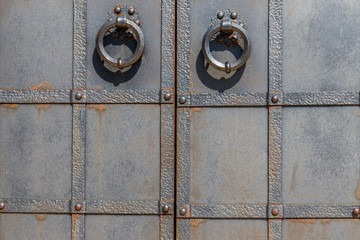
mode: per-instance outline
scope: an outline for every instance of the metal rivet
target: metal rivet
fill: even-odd
[[[165,205],[162,207],[162,211],[165,213],[169,212],[170,208],[169,205]]]
[[[139,27],[140,25],[141,24],[139,20],[135,19],[137,20],[134,21]]]
[[[217,18],[219,19],[223,19],[224,17],[224,12],[220,11],[217,13]]]
[[[0,205],[0,210],[4,210],[6,206],[5,202],[2,202],[1,200]]]
[[[354,216],[355,215],[359,215],[360,213],[360,209],[358,208],[354,208],[353,211]]]
[[[114,9],[114,13],[116,14],[120,14],[121,12],[121,7],[120,6],[116,6]]]
[[[182,98],[181,96],[179,100],[180,104],[184,104],[186,101],[186,99],[183,95]]]
[[[278,208],[273,208],[271,212],[273,216],[277,216],[279,213],[279,212]]]
[[[133,15],[135,12],[135,8],[131,6],[130,8],[129,6],[128,13],[129,15]]]
[[[230,16],[232,20],[233,19],[236,19],[237,17],[237,13],[235,12],[231,12]]]
[[[82,93],[78,92],[78,94],[77,92],[75,96],[76,100],[81,100],[83,96],[82,97]]]
[[[171,99],[171,94],[170,93],[166,93],[164,96],[164,99],[168,101]]]
[[[75,204],[75,207],[74,207],[76,211],[80,211],[82,209],[82,205],[79,203]]]
[[[245,26],[242,22],[240,25],[243,29]]]
[[[187,212],[185,208],[181,208],[183,209],[180,209],[179,213],[180,211],[180,215],[184,216],[186,213]]]
[[[231,38],[232,43],[233,42],[237,42],[238,40],[238,36],[236,35],[232,35]]]
[[[277,103],[279,101],[279,97],[277,96],[272,96],[271,100],[273,103]]]

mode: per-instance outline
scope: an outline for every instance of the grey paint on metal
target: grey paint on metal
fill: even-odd
[[[281,219],[269,219],[268,222],[268,230],[269,234],[268,235],[268,239],[274,240],[278,240],[287,239],[282,237],[282,232],[283,224]]]
[[[45,199],[70,199],[71,193],[71,114],[71,106],[67,105],[48,105],[44,104],[32,105],[9,105],[3,104],[0,108],[0,137],[1,141],[0,148],[1,158],[0,165],[0,194],[1,198],[22,198]],[[53,181],[49,180],[49,176],[57,180]]]
[[[283,71],[284,79],[284,90],[293,92],[298,91],[347,91],[359,90],[360,86],[359,78],[360,72],[359,64],[360,60],[360,42],[358,37],[360,33],[359,25],[360,19],[358,14],[360,10],[360,2],[351,0],[340,1],[332,0],[320,0],[316,1],[310,0],[284,0],[284,43],[283,47],[284,57]]]
[[[81,214],[73,214],[72,217],[71,234],[72,234],[71,239],[74,240],[81,240],[85,239],[85,215]]]
[[[114,201],[92,200],[87,200],[86,205],[87,213],[92,214],[134,214],[132,215],[139,214],[159,214],[159,201],[148,201],[150,200],[144,201]]]
[[[232,93],[228,94],[206,93],[191,93],[191,107],[220,106],[267,106],[267,93]]]
[[[111,0],[104,1],[100,4],[95,0],[88,0],[87,7],[87,36],[86,40],[87,44],[86,67],[86,83],[88,89],[109,89],[138,90],[149,89],[154,90],[160,89],[161,69],[161,24],[162,18],[161,5],[162,1],[153,1],[129,0],[118,2]],[[113,11],[115,4],[119,4],[130,5],[135,7],[135,11],[141,13],[141,30],[143,31],[145,39],[145,47],[143,57],[129,69],[124,69],[123,73],[119,72],[113,72],[104,67],[95,48],[95,37],[99,29],[106,21],[107,17],[107,13]],[[123,44],[108,35],[105,39],[105,49],[111,56],[118,57],[123,54],[123,58],[130,56],[136,45],[136,40],[127,41]]]
[[[190,230],[189,219],[181,219],[181,218],[176,220],[176,239],[179,240],[185,240],[190,239]]]
[[[226,239],[244,239],[263,240],[267,238],[267,224],[266,220],[236,220],[228,219],[224,220],[194,219],[189,219],[190,229],[190,239],[205,239],[209,240]]]
[[[159,229],[160,230],[159,216],[124,216],[116,215],[98,216],[92,215],[90,216],[86,216],[85,223],[85,235],[87,240],[94,240],[103,239],[105,240],[122,239],[157,240],[160,239]]]
[[[282,105],[289,106],[293,106],[291,105],[297,106],[302,105],[306,106],[313,105],[336,105],[340,106],[353,105],[359,105],[359,92],[309,92],[305,93],[284,93],[284,104]]]
[[[38,214],[2,214],[0,217],[0,239],[17,239],[30,240],[35,239],[62,240],[66,240],[71,239],[70,224],[71,222],[70,215]]]
[[[284,218],[300,218],[304,219],[317,218],[351,218],[355,219],[359,217],[353,216],[352,212],[354,208],[359,207],[359,204],[355,205],[335,205],[327,205],[329,206],[323,205],[284,205]]]
[[[225,218],[266,218],[267,216],[267,205],[234,205],[236,204],[230,205],[204,205],[193,204],[191,207],[191,218],[214,218],[218,219]]]
[[[86,102],[89,103],[159,103],[163,99],[160,94],[159,90],[140,90],[136,91],[130,90],[87,90],[86,93]]]
[[[190,116],[190,171],[190,203],[219,204],[233,204],[238,203],[263,204],[267,203],[267,108],[192,108],[189,110]]]
[[[360,228],[359,226],[360,222],[358,219],[352,220],[328,219],[312,220],[300,219],[298,220],[285,220],[283,228],[283,235],[284,239],[298,239],[309,240],[313,239],[322,240],[336,240],[340,239],[355,240],[359,238],[360,232]]]
[[[17,199],[13,198],[11,199],[0,199],[0,201],[4,202],[6,206],[4,210],[0,211],[2,213],[69,213],[70,207],[70,202],[67,200],[46,200],[24,199]]]
[[[71,91],[69,90],[0,90],[0,103],[70,103],[70,99]]]
[[[69,0],[60,1],[50,0],[44,2],[36,1],[30,1],[25,3],[21,0],[14,0],[10,1],[1,1],[0,6],[0,67],[1,77],[0,88],[23,89],[27,89],[32,84],[44,81],[51,83],[54,89],[71,89],[72,61],[72,37],[72,5],[73,1]]]
[[[102,200],[144,200],[159,199],[160,187],[160,109],[158,105],[87,105],[86,134],[87,132],[86,151],[86,199],[99,199],[100,195]]]
[[[284,204],[337,204],[360,203],[359,182],[359,171],[358,167],[360,163],[358,155],[360,119],[358,107],[323,107],[301,108],[284,108],[284,160],[283,164],[284,174],[283,178]]]
[[[161,215],[160,218],[160,240],[167,240],[174,239],[174,219],[173,215]]]
[[[203,93],[218,93],[263,92],[267,92],[268,62],[268,56],[267,52],[268,44],[268,0],[257,0],[253,1],[241,0],[213,1],[210,3],[206,0],[189,0],[190,4],[189,18],[190,20],[189,24],[179,22],[179,28],[186,30],[188,32],[190,42],[186,49],[184,48],[178,50],[182,58],[178,59],[179,63],[178,68],[183,69],[190,67],[190,71],[187,76],[179,75],[180,85],[189,84],[190,92]],[[228,74],[213,67],[205,60],[202,50],[202,41],[204,36],[208,30],[216,21],[212,22],[212,18],[216,18],[217,11],[228,9],[236,11],[239,15],[239,19],[244,19],[246,23],[248,35],[252,45],[250,57],[244,66],[237,70]],[[218,44],[215,39],[210,42],[210,50],[215,59],[223,63],[227,62],[234,62],[245,54],[244,47],[230,45]],[[180,39],[188,36],[181,36],[184,32],[178,30],[178,44]],[[179,17],[184,18],[185,11],[183,11]],[[181,93],[184,90],[178,89]]]

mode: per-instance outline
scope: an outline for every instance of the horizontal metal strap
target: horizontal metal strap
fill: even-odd
[[[94,200],[80,201],[72,200],[74,201],[66,200],[46,200],[24,199],[0,199],[5,205],[5,207],[0,213],[32,213],[67,214],[76,213],[76,210],[72,209],[72,206],[79,202],[83,204],[79,213],[84,214],[109,214],[140,215],[160,215],[160,210],[159,201],[155,200],[142,200],[126,201]]]
[[[203,204],[190,204],[190,210],[191,212],[184,217],[179,218],[195,218],[214,219],[212,218],[221,219],[266,219],[270,218],[291,219],[295,219],[299,218],[301,219],[324,218],[357,218],[360,216],[354,216],[353,213],[354,208],[359,208],[360,204],[348,205],[275,205],[282,210],[281,213],[282,216],[272,216],[268,209],[275,206],[273,205],[250,205],[228,204],[211,205]],[[178,209],[182,208],[178,205]]]
[[[95,104],[98,103],[103,103],[134,104],[148,104],[169,103],[173,103],[173,98],[171,95],[171,91],[147,90],[77,90],[79,91],[71,90],[0,90],[0,103],[4,104],[8,103],[23,104],[35,104],[39,103],[52,104],[89,103]],[[169,98],[163,96],[170,93]]]

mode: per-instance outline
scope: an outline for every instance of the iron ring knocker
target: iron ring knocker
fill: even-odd
[[[224,20],[220,22],[220,25],[216,25],[212,27],[208,30],[204,36],[202,44],[202,50],[206,60],[210,65],[219,70],[224,71],[228,73],[241,67],[245,64],[248,59],[250,55],[251,49],[251,44],[248,33],[243,27],[236,23],[232,21],[228,20]],[[240,35],[244,42],[244,47],[242,55],[239,59],[232,63],[226,62],[222,63],[214,58],[210,50],[210,41],[214,34],[218,32],[222,32],[232,34],[230,33],[236,32]]]
[[[113,20],[104,24],[100,29],[97,35],[96,40],[96,48],[101,59],[110,65],[114,67],[118,67],[120,69],[130,66],[139,60],[143,53],[144,49],[144,37],[143,33],[138,25],[125,16],[119,15]],[[113,28],[117,28],[126,30],[129,29],[134,33],[137,42],[137,46],[133,55],[125,59],[120,58],[116,59],[112,57],[105,51],[104,44],[104,38],[107,32]]]

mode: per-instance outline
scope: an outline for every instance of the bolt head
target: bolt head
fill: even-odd
[[[130,8],[129,6],[128,13],[129,15],[133,15],[135,12],[135,8],[131,6]]]
[[[77,92],[75,96],[76,100],[81,100],[83,96],[82,93],[78,92],[78,94]]]
[[[180,209],[179,214],[180,212],[180,215],[184,216],[186,213],[187,212],[185,208],[181,208],[183,209]]]
[[[169,205],[165,205],[162,207],[162,211],[165,213],[169,212],[170,210],[170,209]]]
[[[360,209],[358,208],[354,208],[353,211],[354,216],[355,215],[359,215],[360,213]]]
[[[121,12],[121,7],[120,6],[116,6],[114,9],[114,13],[116,14],[120,14]]]
[[[231,41],[233,42],[237,42],[238,40],[238,36],[234,34],[234,35],[231,36]]]
[[[237,17],[237,13],[235,12],[231,12],[230,16],[232,20],[233,19],[236,19]]]
[[[75,207],[74,207],[76,211],[80,211],[82,209],[82,205],[79,203],[75,204]]]
[[[135,19],[137,20],[134,21],[139,27],[140,25],[141,24],[139,20]]]
[[[277,96],[272,96],[271,100],[273,104],[274,103],[277,103],[279,101],[279,97]]]
[[[0,205],[0,210],[4,210],[6,206],[5,202],[2,202],[1,200]]]
[[[170,93],[166,93],[164,96],[164,99],[168,101],[171,99],[171,94]]]
[[[217,13],[217,18],[219,19],[223,19],[224,17],[224,12],[220,11]]]
[[[184,104],[186,102],[186,98],[183,96],[179,98],[179,100],[180,104]]]
[[[277,216],[279,213],[279,212],[278,208],[273,208],[271,212],[273,216]]]

